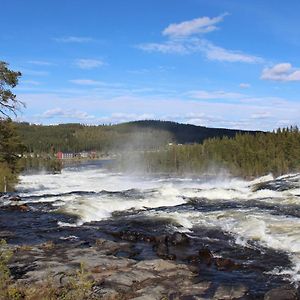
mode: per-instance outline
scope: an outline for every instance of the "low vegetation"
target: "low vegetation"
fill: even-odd
[[[13,252],[4,240],[0,240],[0,300],[19,300],[23,299],[30,300],[54,300],[58,299],[67,300],[78,300],[91,299],[92,289],[94,285],[94,281],[89,272],[88,273],[82,264],[76,272],[68,274],[64,277],[64,284],[60,285],[49,275],[47,279],[40,283],[24,284],[15,282],[12,278],[9,267],[8,268],[9,262],[13,255]]]

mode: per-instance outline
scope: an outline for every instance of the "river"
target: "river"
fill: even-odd
[[[248,267],[238,271],[224,273],[219,280],[247,281],[258,289],[260,280],[262,290],[266,285],[287,282],[297,283],[300,279],[300,174],[291,174],[277,178],[270,175],[249,181],[223,175],[207,177],[183,177],[128,175],[110,172],[105,169],[102,162],[92,162],[65,167],[61,174],[45,174],[23,175],[17,188],[17,193],[21,199],[18,203],[26,203],[31,209],[29,214],[22,218],[16,213],[7,214],[1,211],[0,226],[16,230],[16,236],[11,239],[11,243],[34,243],[52,239],[82,239],[91,240],[100,236],[108,236],[110,232],[125,230],[139,231],[149,235],[177,232],[183,232],[191,238],[194,244],[183,252],[191,252],[201,245],[209,248],[216,257],[227,257],[242,265]],[[137,259],[153,255],[150,250],[140,250]],[[205,272],[204,277],[215,278],[221,275],[211,270]],[[13,205],[14,202],[2,196],[2,205]],[[184,260],[184,256],[177,253],[178,257]]]

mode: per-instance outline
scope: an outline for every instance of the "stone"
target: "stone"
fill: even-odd
[[[121,272],[117,272],[105,279],[105,283],[110,285],[111,286],[120,285],[129,287],[136,283],[138,283],[144,281],[148,279],[153,279],[157,277],[152,273],[145,270],[136,270],[134,269],[126,272],[122,271]]]
[[[187,269],[187,267],[185,265],[178,265],[175,263],[163,260],[164,259],[155,259],[153,260],[148,260],[142,261],[138,263],[134,266],[135,268],[140,269],[151,270],[159,272],[167,271],[178,268],[178,266],[180,266],[182,268]]]
[[[163,297],[166,293],[167,292],[165,287],[159,285],[157,286],[148,286],[142,289],[136,291],[136,295],[137,294],[141,295],[132,299],[141,300],[149,300],[159,300],[163,298]]]
[[[215,260],[215,264],[219,270],[221,270],[228,271],[233,270],[238,268],[238,266],[233,260],[225,258],[216,258]]]
[[[200,252],[198,253],[200,260],[200,262],[205,264],[210,265],[212,264],[214,258],[212,252],[208,249],[205,248],[198,251]]]
[[[290,286],[285,286],[281,287],[275,288],[267,292],[264,297],[264,300],[295,300],[299,299],[299,294],[296,289]]]
[[[187,245],[189,243],[189,239],[187,235],[185,233],[175,232],[169,239],[170,242],[174,245]]]
[[[242,285],[238,285],[234,286],[235,285],[230,286],[224,285],[220,285],[217,289],[214,295],[213,299],[218,300],[229,300],[242,298],[247,293],[248,289],[246,286]]]

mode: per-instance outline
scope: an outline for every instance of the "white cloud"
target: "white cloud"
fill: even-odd
[[[293,67],[290,63],[281,63],[269,68],[265,68],[262,72],[261,79],[265,80],[284,81],[300,81],[300,69],[297,69]]]
[[[259,63],[263,61],[263,59],[259,57],[243,53],[239,51],[232,50],[228,50],[224,48],[216,46],[210,42],[206,41],[201,41],[203,42],[199,45],[199,49],[205,53],[206,57],[210,60],[229,62],[233,62],[254,63]]]
[[[263,112],[258,112],[254,114],[251,115],[251,119],[259,120],[260,119],[267,119],[271,117],[273,115],[269,112],[265,112],[267,111]]]
[[[242,88],[246,89],[251,87],[252,86],[248,83],[240,83],[239,87],[240,85],[240,88]]]
[[[255,63],[259,63],[263,62],[263,58],[256,56],[247,54],[240,51],[233,50],[229,50],[215,45],[207,40],[196,38],[187,38],[183,39],[168,40],[164,42],[160,43],[147,43],[138,45],[137,47],[142,50],[149,52],[158,52],[166,54],[184,54],[201,53],[208,59],[213,61],[228,62]]]
[[[178,41],[166,41],[168,42],[158,43],[147,43],[138,45],[137,47],[142,50],[149,52],[160,52],[166,54],[170,53],[181,54],[186,54],[190,53],[190,50],[182,42]]]
[[[83,120],[94,119],[95,117],[83,111],[73,110],[75,109],[70,109],[66,110],[61,108],[56,108],[45,111],[41,116],[41,117],[48,119],[56,118],[59,117],[63,118],[72,119]]]
[[[105,83],[101,81],[89,79],[73,79],[75,80],[70,80],[68,81],[74,84],[80,85],[95,86],[105,85]]]
[[[19,99],[26,103],[27,108],[22,115],[23,119],[31,122],[48,124],[68,122],[82,122],[89,124],[115,123],[139,119],[166,119],[181,122],[187,122],[205,126],[250,129],[271,130],[282,125],[283,120],[287,120],[291,125],[299,124],[300,102],[272,97],[257,97],[246,95],[233,101],[228,100],[229,95],[238,97],[239,93],[231,92],[206,92],[226,98],[214,101],[207,99],[199,99],[187,97],[188,93],[180,95],[168,94],[150,94],[145,95],[124,90],[120,93],[111,87],[103,95],[102,91],[96,92],[92,89],[86,90],[84,94],[56,93],[52,91],[48,93],[23,93],[18,95]]]
[[[49,66],[53,65],[53,63],[46,61],[34,60],[28,61],[29,65],[30,64],[41,66]]]
[[[88,37],[69,36],[66,37],[54,38],[55,41],[65,43],[84,43],[96,41],[92,38]]]
[[[207,33],[217,29],[216,25],[222,21],[227,14],[223,14],[214,18],[206,17],[202,17],[179,23],[171,24],[163,30],[162,35],[167,37],[167,40],[161,42],[145,43],[137,45],[139,49],[149,52],[158,52],[166,54],[170,53],[179,54],[183,54],[202,53],[207,59],[215,61],[226,62],[259,63],[263,62],[262,58],[257,56],[244,53],[240,51],[226,49],[216,45],[211,42],[200,37],[202,33]]]
[[[186,21],[179,23],[170,24],[167,28],[165,28],[162,34],[165,36],[174,37],[183,37],[190,36],[195,34],[199,34],[206,33],[216,30],[217,28],[215,25],[222,21],[223,19],[227,14],[223,14],[221,15],[213,18],[207,17],[202,17],[187,21]]]
[[[75,65],[80,68],[83,69],[91,69],[98,68],[104,65],[104,62],[102,60],[92,59],[78,59],[75,61]]]
[[[211,91],[199,90],[197,91],[192,91],[188,92],[188,94],[191,98],[198,99],[208,99],[206,100],[213,99],[239,99],[247,97],[243,94],[231,92],[217,91]]]

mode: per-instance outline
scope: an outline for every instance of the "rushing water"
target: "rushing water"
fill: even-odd
[[[236,259],[243,259],[246,264],[252,264],[263,269],[263,273],[272,277],[295,282],[300,281],[300,174],[292,174],[275,179],[268,176],[249,181],[223,176],[212,177],[186,178],[127,176],[121,174],[109,173],[98,164],[91,164],[66,167],[61,174],[52,175],[44,174],[22,176],[18,191],[23,203],[28,203],[36,217],[32,216],[33,225],[37,217],[46,219],[44,225],[36,224],[46,228],[38,235],[47,234],[53,226],[76,233],[75,228],[87,228],[90,223],[89,232],[109,227],[114,229],[124,226],[150,232],[175,231],[185,232],[196,240],[198,238],[211,246],[216,256],[226,254]],[[15,226],[24,226],[21,220],[15,220]],[[14,204],[6,201],[3,197],[3,204]],[[29,232],[22,231],[25,235],[29,238]]]

